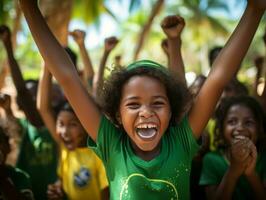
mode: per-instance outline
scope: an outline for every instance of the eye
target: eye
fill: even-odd
[[[245,124],[248,126],[252,126],[255,125],[255,121],[253,120],[247,120]]]
[[[64,125],[65,124],[61,121],[57,121],[57,126],[59,127],[63,127]]]
[[[160,107],[164,105],[165,103],[162,101],[158,101],[160,100],[153,102],[152,106],[156,107]]]
[[[135,102],[130,103],[126,104],[127,107],[131,109],[136,109],[140,107],[140,104]]]
[[[235,125],[237,122],[237,120],[233,118],[231,119],[229,119],[225,122],[227,122],[227,124],[231,125]]]
[[[74,121],[75,122],[70,122],[70,126],[72,126],[76,127],[80,124],[79,123]]]

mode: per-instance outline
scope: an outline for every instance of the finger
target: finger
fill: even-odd
[[[178,15],[176,15],[177,18],[180,24],[184,25],[185,23],[185,22],[184,18]]]
[[[174,27],[178,25],[180,21],[179,20],[177,16],[175,15],[171,15],[173,16],[169,16],[164,19],[161,24],[161,27],[164,29],[166,29]]]

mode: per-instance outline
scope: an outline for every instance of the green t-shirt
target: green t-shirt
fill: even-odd
[[[154,200],[169,199],[182,199],[186,200],[189,199],[189,179],[192,159],[198,149],[198,146],[193,136],[192,131],[189,125],[187,117],[184,118],[180,124],[173,127],[169,127],[168,131],[163,136],[161,142],[161,151],[159,155],[150,161],[143,160],[135,155],[131,146],[129,138],[126,133],[116,128],[107,118],[103,116],[101,121],[96,145],[90,138],[87,144],[92,147],[102,160],[105,166],[110,188],[110,195],[111,199],[118,200],[122,199],[125,200],[136,199],[140,200],[144,199],[146,200],[150,199]]]
[[[200,185],[219,185],[221,181],[229,166],[229,164],[218,150],[214,152],[210,152],[206,154],[203,161],[203,165],[202,172],[200,180]],[[241,176],[238,181],[235,188],[232,199],[241,200],[250,199],[254,199],[254,197],[252,189],[247,180],[244,176]],[[266,180],[266,154],[265,153],[258,155],[258,157],[256,167],[256,171],[258,175],[262,181]]]
[[[23,135],[22,141],[20,147],[20,151],[16,166],[21,169],[27,172],[30,176],[32,185],[32,189],[36,200],[37,199],[43,200],[47,198],[47,185],[53,183],[57,180],[57,172],[56,174],[57,166],[57,150],[56,144],[48,132],[47,128],[39,128],[39,129],[34,126],[30,124],[30,122],[25,119],[18,119],[22,127]]]
[[[11,167],[13,166],[7,166],[7,175],[10,179],[16,188],[18,192],[19,190],[21,194],[22,193],[26,196],[31,197],[32,200],[33,198],[33,196],[31,184],[29,175],[23,171],[17,168]],[[3,198],[0,191],[0,200],[3,199]]]

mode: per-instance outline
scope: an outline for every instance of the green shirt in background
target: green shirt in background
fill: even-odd
[[[189,200],[189,179],[192,159],[198,149],[198,146],[193,136],[192,131],[189,125],[187,117],[184,118],[180,124],[169,128],[162,138],[161,143],[161,152],[157,157],[150,161],[145,161],[135,155],[131,146],[130,140],[126,133],[116,128],[104,115],[101,120],[98,136],[96,145],[90,138],[87,144],[92,147],[102,160],[105,166],[110,188],[110,195],[112,200],[137,200],[151,200],[166,200],[170,199],[175,200]]]
[[[229,166],[229,164],[227,160],[225,160],[225,159],[220,151],[216,151],[214,152],[210,152],[206,154],[203,161],[203,165],[202,172],[200,180],[200,185],[219,185],[221,181]],[[247,200],[254,199],[253,193],[252,189],[247,180],[244,176],[241,176],[238,181],[235,188],[232,199],[237,200]],[[264,181],[266,180],[266,155],[264,152],[263,154],[259,154],[258,157],[256,167],[256,171],[261,180]]]
[[[56,172],[57,168],[57,154],[58,156],[56,144],[46,128],[39,128],[39,129],[34,126],[30,124],[30,122],[25,119],[19,119],[20,125],[21,123],[23,133],[23,137],[20,148],[20,151],[16,166],[21,169],[25,171],[29,174],[31,180],[33,193],[36,200],[43,200],[47,199],[47,185],[53,183],[57,180],[57,176]]]
[[[7,177],[9,177],[12,182],[17,190],[18,191],[21,193],[24,193],[25,196],[31,197],[31,199],[33,199],[32,186],[31,188],[30,178],[28,174],[21,170],[12,166],[7,166]],[[0,191],[0,199],[4,199],[3,198]]]

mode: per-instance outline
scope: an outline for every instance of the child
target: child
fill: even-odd
[[[79,47],[81,57],[84,65],[83,70],[84,71],[81,71],[82,78],[84,82],[85,87],[87,87],[89,91],[91,91],[92,81],[93,83],[94,72],[91,60],[89,55],[87,51],[84,43],[86,34],[84,31],[77,29],[69,33],[69,35],[71,35]]]
[[[119,41],[116,37],[112,36],[105,39],[104,44],[104,52],[100,62],[100,65],[97,73],[94,78],[93,83],[93,94],[95,98],[98,98],[99,92],[99,91],[102,87],[104,78],[104,73],[106,62],[111,52],[117,45]]]
[[[32,188],[35,198],[41,200],[46,199],[46,195],[47,185],[55,181],[56,177],[57,153],[56,145],[49,133],[47,129],[44,125],[40,115],[36,107],[35,99],[36,95],[37,81],[26,82],[23,78],[22,73],[13,53],[11,38],[11,33],[8,27],[3,24],[0,28],[0,38],[4,45],[7,55],[11,74],[17,93],[17,102],[19,106],[24,112],[26,118],[17,119],[16,121],[17,125],[21,128],[20,132],[22,136],[22,140],[20,144],[19,154],[17,160],[16,167],[17,167],[27,172],[30,176],[32,184]],[[6,114],[8,118],[13,118],[12,113],[5,109]]]
[[[205,186],[205,189],[208,199],[266,199],[266,193],[265,189],[266,185],[266,168],[265,139],[265,117],[259,104],[256,100],[251,97],[245,96],[239,96],[237,97],[233,97],[223,100],[217,110],[216,121],[216,132],[220,147],[217,151],[208,153],[204,158],[203,169],[201,177],[200,184]]]
[[[92,98],[85,90],[72,64],[60,45],[50,31],[38,8],[36,1],[28,0],[20,0],[21,6],[34,38],[45,61],[49,63],[49,69],[62,86],[68,99],[85,129],[90,136],[89,145],[93,146],[105,165],[110,186],[111,199],[189,199],[189,178],[191,161],[198,147],[195,140],[200,136],[212,113],[225,85],[229,82],[246,53],[266,7],[266,2],[261,0],[249,0],[247,8],[239,25],[232,36],[215,61],[213,69],[199,93],[189,112],[185,117],[181,116],[186,104],[185,93],[186,89],[182,84],[178,84],[162,66],[152,61],[141,61],[133,63],[124,70],[113,74],[103,89],[105,104],[101,107],[107,118],[103,114]]]
[[[167,56],[169,60],[168,62],[169,64],[169,70],[170,72],[175,74],[175,76],[185,84],[186,84],[185,73],[184,65],[181,53],[181,34],[185,26],[185,22],[183,18],[181,16],[175,15],[171,15],[164,18],[161,23],[161,26],[163,30],[167,37],[167,41],[162,45],[163,49],[166,53]]]
[[[63,104],[59,111],[55,119],[50,101],[51,83],[51,74],[49,73],[47,68],[44,68],[40,81],[37,98],[37,106],[44,121],[50,132],[59,145],[61,150],[60,163],[58,169],[59,180],[54,184],[48,186],[48,191],[47,191],[49,199],[54,199],[63,198],[64,193],[68,199],[76,200],[87,198],[96,200],[107,199],[108,195],[108,185],[105,173],[105,170],[101,161],[92,150],[85,148],[86,142],[87,134],[74,113],[74,112],[68,103]]]
[[[6,159],[8,154],[10,151],[9,138],[2,128],[1,126],[0,128],[0,199],[9,199],[16,200],[27,199],[29,200],[34,199],[33,194],[31,188],[30,179],[28,175],[26,173],[19,169],[5,164]]]

